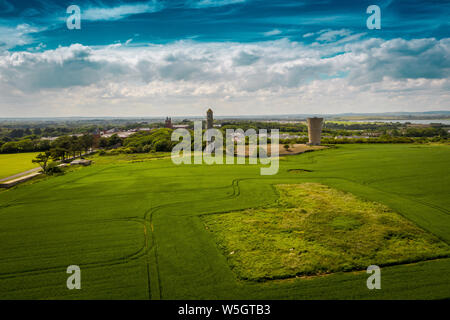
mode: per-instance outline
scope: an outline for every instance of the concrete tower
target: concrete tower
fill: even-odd
[[[206,125],[207,129],[209,129],[213,128],[213,111],[210,109],[208,109],[207,112],[207,116]]]
[[[307,118],[308,132],[309,141],[309,145],[320,145],[321,141],[321,135],[323,122],[323,118],[319,118],[315,117],[313,118]]]

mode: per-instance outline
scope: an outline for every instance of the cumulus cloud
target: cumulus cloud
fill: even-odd
[[[207,103],[223,108],[222,114],[245,113],[286,113],[362,111],[389,111],[431,108],[449,109],[450,39],[437,40],[432,38],[411,40],[397,39],[390,40],[372,39],[355,43],[326,43],[308,46],[285,39],[255,43],[204,43],[184,41],[163,45],[150,45],[146,47],[115,46],[89,47],[79,44],[37,52],[5,52],[0,55],[0,92],[3,98],[0,104],[0,110],[6,110],[16,104],[37,109],[55,103],[54,112],[62,112],[56,104],[70,103],[76,96],[76,107],[90,114],[99,115],[105,114],[124,115],[161,113],[162,109],[178,114],[190,115]],[[119,105],[127,107],[118,112]]]
[[[34,34],[43,30],[42,28],[35,27],[28,24],[19,24],[16,26],[2,26],[0,23],[0,49],[9,49],[14,47],[24,45],[34,42],[33,35]]]
[[[433,79],[448,78],[450,73],[450,39],[444,39],[440,40],[432,39],[416,39],[410,40],[398,39],[394,39],[389,41],[384,42],[380,40],[371,40],[350,46],[354,51],[353,55],[357,57],[359,62],[359,68],[353,70],[351,74],[352,81],[356,83],[380,82],[385,77],[396,79],[416,79],[420,78]]]
[[[248,53],[244,51],[240,51],[234,58],[233,56],[233,65],[236,66],[242,66],[249,65],[253,64],[259,60],[261,58],[256,54],[252,53]]]

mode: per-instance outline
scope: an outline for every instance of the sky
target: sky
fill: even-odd
[[[210,107],[219,115],[323,114],[450,110],[450,0],[405,1],[399,0],[366,1],[306,0],[164,0],[136,1],[38,0],[25,1],[0,0],[0,118],[11,117],[190,116],[202,115]],[[366,21],[372,14],[365,12],[370,5],[378,5],[381,13],[381,29],[368,29]],[[80,29],[68,29],[67,20],[72,21],[66,8],[76,4],[81,10]]]

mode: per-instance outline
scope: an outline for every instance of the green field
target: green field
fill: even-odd
[[[209,214],[204,216],[206,228],[212,232],[233,270],[240,279],[256,281],[333,273],[341,271],[364,270],[376,260],[378,266],[392,265],[446,257],[450,257],[450,247],[444,242],[405,219],[385,206],[378,203],[361,200],[350,194],[316,183],[275,185],[276,189],[280,196],[278,201],[268,206],[221,214]]]
[[[34,159],[38,153],[19,153],[15,154],[0,154],[0,179],[13,175],[38,167],[39,165],[32,163],[32,159]]]
[[[449,189],[450,145],[343,145],[335,148],[282,158],[278,176],[261,176],[257,165],[173,165],[170,159],[133,159],[126,156],[95,158],[96,164],[61,176],[51,177],[0,192],[0,299],[302,299],[435,299],[450,298],[450,258],[443,258],[381,267],[381,290],[367,290],[365,271],[343,271],[322,275],[262,281],[242,280],[232,269],[213,232],[205,227],[205,217],[272,205],[281,199],[277,185],[316,183],[353,195],[361,200],[379,203],[408,220],[415,231],[419,229],[438,243],[450,243]],[[66,268],[70,265],[80,265],[82,290],[68,290]],[[354,228],[354,221],[338,219],[331,224],[338,228]],[[376,254],[370,264],[384,264]]]

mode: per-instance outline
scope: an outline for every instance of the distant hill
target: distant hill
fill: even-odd
[[[330,114],[291,114],[257,115],[215,115],[214,118],[223,120],[228,119],[257,120],[293,120],[304,119],[308,117],[323,117],[329,119],[354,120],[382,120],[430,119],[446,119],[450,118],[450,111],[440,110],[442,111],[410,112],[396,112],[374,113],[352,113]],[[0,123],[11,122],[48,122],[52,123],[69,122],[85,122],[98,123],[106,121],[123,123],[124,122],[159,122],[164,121],[165,117],[113,117],[109,116],[101,117],[77,117],[52,117],[4,118],[0,118]],[[181,116],[172,116],[172,120],[179,121],[186,119],[193,120],[205,119],[205,116]]]

